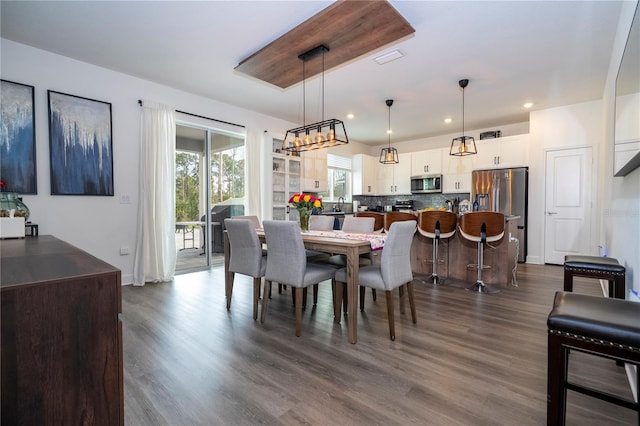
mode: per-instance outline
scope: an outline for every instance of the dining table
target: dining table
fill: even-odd
[[[381,250],[386,239],[386,234],[375,233],[371,234],[347,233],[340,231],[307,231],[301,232],[304,245],[306,249],[336,254],[346,255],[347,297],[348,305],[347,320],[349,341],[353,344],[357,343],[357,318],[358,294],[359,256],[377,250]],[[228,298],[230,283],[229,263],[230,259],[230,246],[226,230],[224,236],[224,246],[225,260],[224,264],[225,282],[225,293]],[[261,242],[266,242],[263,228],[256,231]],[[334,308],[334,314],[336,321],[340,322],[340,315],[341,307]],[[336,308],[338,313],[336,316]]]

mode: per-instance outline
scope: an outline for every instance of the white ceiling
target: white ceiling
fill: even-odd
[[[390,1],[416,30],[415,35],[325,73],[325,118],[344,119],[350,139],[373,145],[386,143],[387,114],[386,99],[395,99],[391,112],[394,142],[461,131],[462,97],[458,79],[467,78],[471,81],[465,92],[465,129],[489,128],[528,120],[528,111],[521,107],[525,101],[532,101],[536,110],[602,98],[612,45],[621,8],[621,1]],[[1,1],[1,37],[272,116],[302,125],[302,86],[298,84],[285,90],[251,78],[233,69],[241,60],[329,5],[331,1],[121,1],[113,2],[91,1]],[[321,120],[319,77],[306,81],[306,124]],[[406,56],[380,67],[373,58],[394,49],[400,50]],[[454,121],[448,125],[443,122],[444,117],[452,117]],[[347,113],[356,114],[353,120],[346,120]]]

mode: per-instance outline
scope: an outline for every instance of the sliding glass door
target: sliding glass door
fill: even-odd
[[[181,272],[208,268],[213,265],[221,265],[224,260],[224,245],[223,234],[225,218],[244,214],[245,186],[245,157],[244,136],[215,129],[181,123],[177,126],[176,137],[176,181],[175,185],[176,199],[176,226],[175,233],[177,256],[176,272]]]

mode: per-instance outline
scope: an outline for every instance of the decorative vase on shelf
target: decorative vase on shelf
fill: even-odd
[[[24,217],[25,221],[29,218],[30,212],[28,208],[19,198],[18,194],[14,192],[0,192],[0,217],[11,217],[11,212],[13,209],[13,217]]]
[[[298,210],[299,214],[299,219],[300,227],[302,232],[307,232],[309,229],[309,225],[310,211],[306,209],[300,209]]]

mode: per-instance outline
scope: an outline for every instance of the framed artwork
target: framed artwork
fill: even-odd
[[[111,104],[109,103],[48,90],[50,155],[51,177],[51,195],[92,195],[113,196],[113,161],[112,138]]]
[[[36,163],[35,130],[34,87],[0,79],[0,179],[5,185],[4,190],[24,194],[37,194]]]

